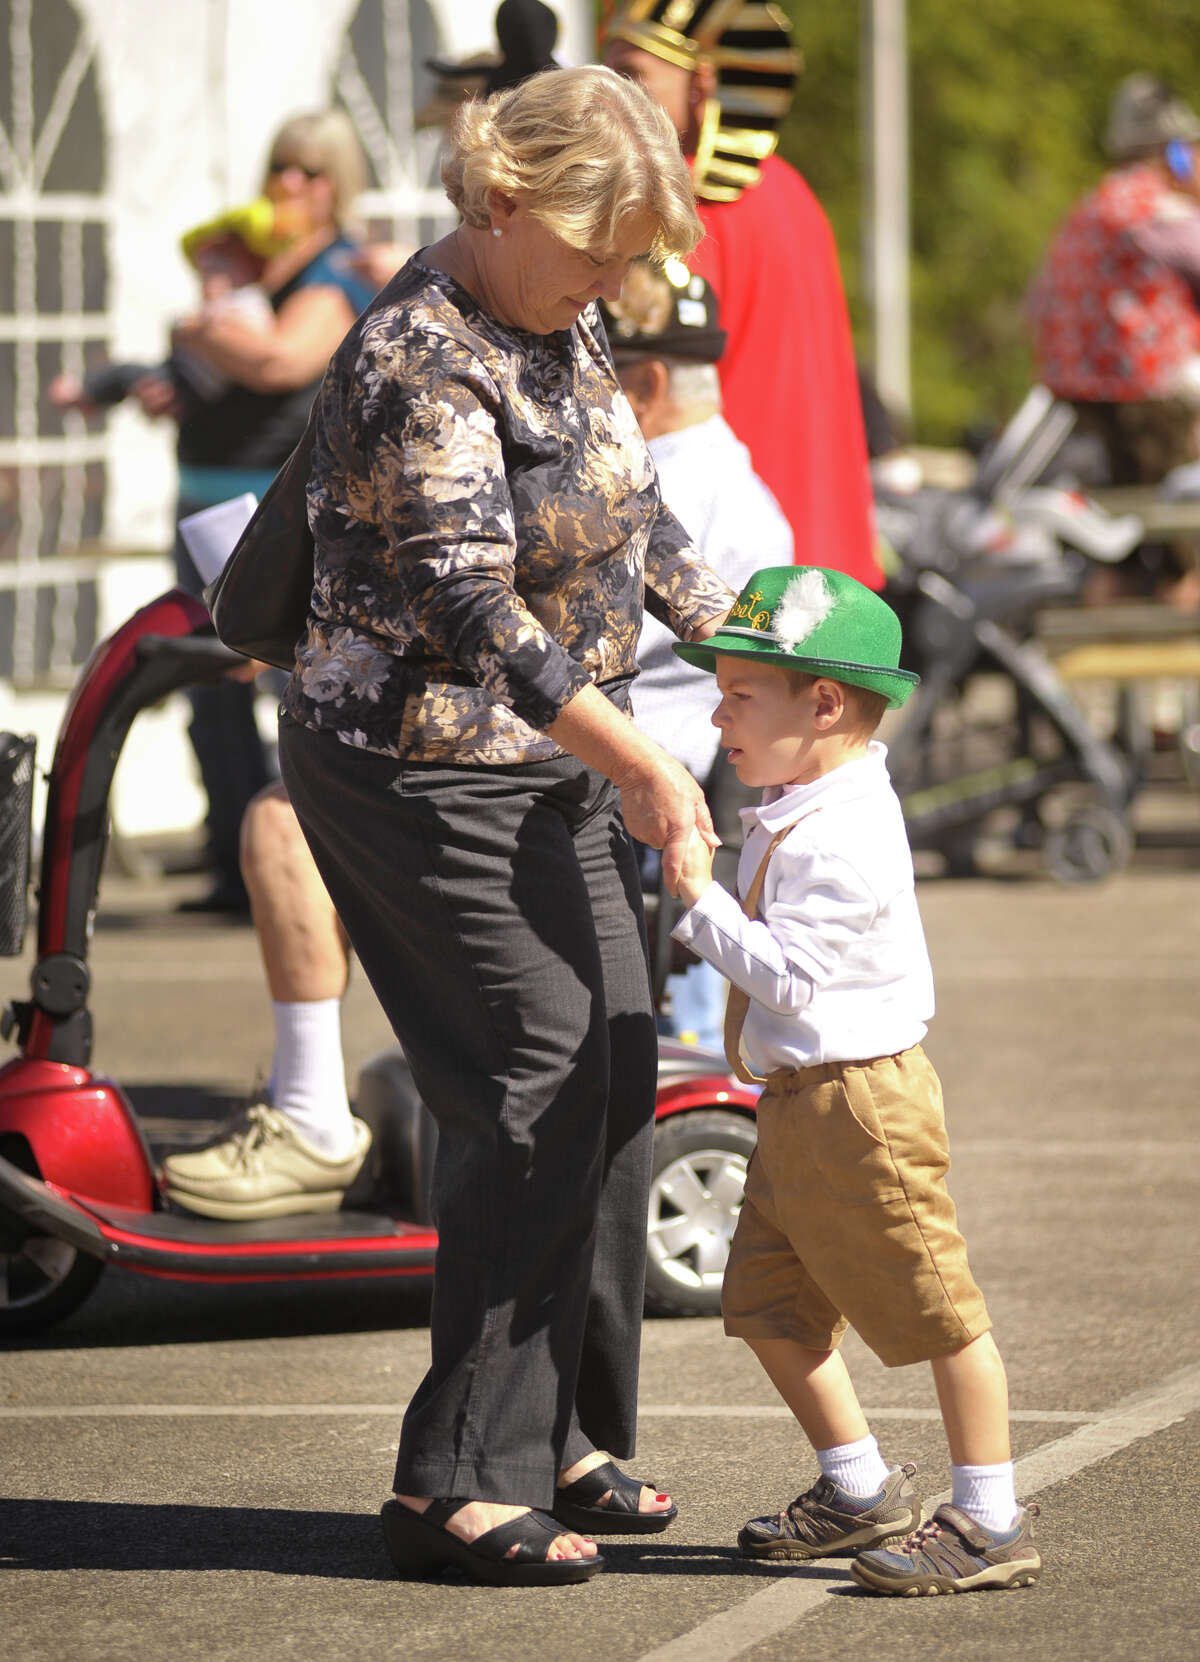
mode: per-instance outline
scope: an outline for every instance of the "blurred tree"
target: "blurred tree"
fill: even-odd
[[[956,443],[967,426],[994,424],[1011,414],[1029,385],[1031,375],[1022,300],[1050,233],[1068,206],[1098,178],[1105,165],[1099,142],[1112,89],[1134,69],[1158,73],[1200,108],[1200,37],[1191,0],[988,0],[984,6],[956,0],[907,0],[910,68],[914,421],[920,440]],[[819,6],[816,0],[780,0],[807,65],[781,139],[781,153],[807,177],[833,222],[861,354],[869,362],[869,325],[861,295],[861,2]]]

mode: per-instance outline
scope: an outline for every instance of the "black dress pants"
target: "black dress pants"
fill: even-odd
[[[396,1475],[397,1492],[550,1506],[558,1470],[598,1447],[624,1459],[634,1451],[647,1215],[657,1058],[638,874],[612,783],[571,757],[520,766],[474,767],[402,762],[350,747],[283,718],[279,729],[282,776],[326,886],[440,1129],[433,1195],[439,1238],[431,1326],[432,1362],[404,1417]]]

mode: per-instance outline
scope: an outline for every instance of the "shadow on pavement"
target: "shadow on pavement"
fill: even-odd
[[[374,1581],[394,1577],[375,1515],[224,1506],[148,1505],[52,1500],[5,1500],[0,1531],[0,1567],[25,1570],[174,1571],[235,1570]]]
[[[62,1351],[314,1336],[399,1330],[429,1326],[430,1291],[404,1284],[400,1278],[349,1281],[256,1283],[247,1285],[193,1285],[152,1279],[110,1268],[89,1300],[69,1318],[42,1333],[0,1342],[0,1350]]]
[[[843,1572],[828,1561],[808,1564],[794,1561],[774,1564],[742,1558],[734,1547],[662,1543],[615,1544],[610,1537],[597,1537],[597,1543],[606,1560],[605,1574],[734,1576],[764,1579],[826,1580],[832,1575],[840,1576]],[[844,1572],[848,1591],[851,1586],[848,1567]]]
[[[232,1570],[294,1576],[372,1581],[396,1579],[376,1515],[225,1506],[155,1505],[55,1500],[5,1500],[0,1531],[0,1569],[59,1572],[66,1570],[115,1572]],[[605,1575],[779,1576],[780,1569],[742,1560],[732,1548],[635,1544],[616,1545],[606,1539],[598,1542],[606,1560]],[[795,1578],[829,1578],[829,1566],[788,1565],[786,1573]],[[414,1580],[439,1580],[443,1577],[420,1575]],[[444,1579],[463,1579],[451,1571]]]

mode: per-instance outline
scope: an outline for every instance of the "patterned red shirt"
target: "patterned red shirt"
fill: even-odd
[[[1068,215],[1051,242],[1046,261],[1031,290],[1029,303],[1038,376],[1056,395],[1070,400],[1127,402],[1171,396],[1186,362],[1200,352],[1200,315],[1184,275],[1158,257],[1144,238],[1160,228],[1193,220],[1200,234],[1200,212],[1167,184],[1153,166],[1138,164],[1111,172]]]

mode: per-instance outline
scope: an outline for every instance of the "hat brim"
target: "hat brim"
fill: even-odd
[[[815,676],[824,676],[874,692],[885,698],[891,710],[903,704],[921,680],[917,673],[903,669],[864,665],[826,659],[808,658],[748,642],[744,637],[722,636],[720,630],[701,643],[674,643],[672,651],[684,661],[709,673],[715,673],[717,655],[739,657]]]
[[[620,367],[623,360],[670,359],[716,364],[724,353],[727,338],[724,329],[670,327],[657,336],[641,334],[623,338],[606,318],[606,326],[614,358]]]

